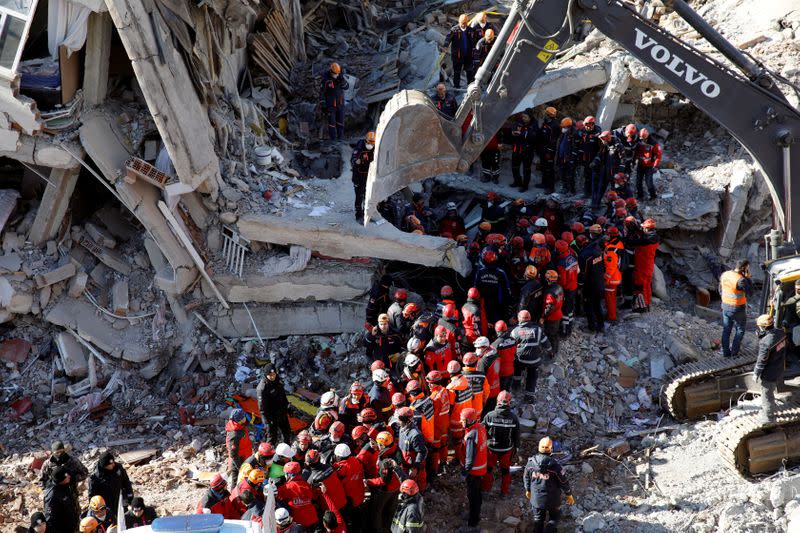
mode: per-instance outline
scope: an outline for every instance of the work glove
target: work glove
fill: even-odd
[[[571,506],[575,504],[575,500],[572,494],[566,496],[566,500],[567,504]]]

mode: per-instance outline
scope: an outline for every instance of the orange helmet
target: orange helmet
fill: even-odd
[[[340,74],[341,72],[341,68],[339,64],[335,62],[332,62],[330,66],[330,71],[335,74]]]
[[[550,107],[546,107],[545,112],[548,117],[555,117],[557,113],[557,111],[555,107],[549,106]]]
[[[98,529],[99,523],[97,519],[91,516],[87,516],[81,520],[79,528],[80,533],[94,533]]]
[[[376,438],[376,442],[380,445],[384,447],[388,447],[392,445],[394,440],[392,434],[387,431],[383,431],[378,434]]]
[[[366,134],[366,138],[365,139],[367,144],[375,144],[376,136],[375,131],[371,131]]]
[[[414,303],[410,303],[406,304],[403,310],[402,315],[407,318],[409,318],[417,313],[419,310],[418,306]]]
[[[642,224],[642,228],[648,230],[652,230],[656,229],[656,221],[651,218],[647,218]]]
[[[505,321],[501,320],[500,320],[495,323],[495,331],[499,333],[504,332],[508,330],[508,327]]]
[[[573,124],[573,120],[568,117],[561,120],[560,127],[563,128],[567,128],[572,126]]]
[[[546,244],[546,238],[544,234],[538,233],[534,233],[531,238],[534,244],[538,246],[541,246]]]
[[[556,271],[552,270],[548,270],[547,272],[546,270],[545,276],[546,280],[552,283],[558,280],[558,275]]]
[[[533,265],[528,265],[524,273],[524,277],[529,280],[534,279],[538,277],[538,272],[537,268]]]
[[[264,471],[260,469],[254,469],[250,471],[247,477],[248,480],[251,484],[256,485],[263,483],[266,478]]]

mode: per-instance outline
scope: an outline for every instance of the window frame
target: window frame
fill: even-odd
[[[24,26],[11,68],[0,65],[0,75],[7,78],[12,79],[16,76],[21,56],[25,46],[29,32],[38,4],[38,0],[31,0],[29,11],[27,14],[23,14],[10,8],[0,5],[0,32],[5,31],[8,17],[16,18],[25,22]]]

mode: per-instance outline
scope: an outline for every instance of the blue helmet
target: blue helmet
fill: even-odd
[[[246,418],[246,416],[244,410],[240,408],[235,408],[231,413],[229,418],[233,421],[240,421]]]

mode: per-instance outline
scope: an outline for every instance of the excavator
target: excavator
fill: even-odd
[[[765,280],[760,310],[774,314],[779,325],[785,309],[779,304],[794,293],[794,281],[800,278],[800,208],[800,170],[800,112],[791,105],[783,90],[800,91],[788,80],[731,44],[683,0],[664,2],[709,43],[720,54],[708,55],[639,14],[632,3],[622,0],[515,0],[488,56],[475,76],[453,120],[441,116],[426,94],[411,90],[400,91],[388,101],[378,123],[374,160],[369,170],[364,216],[365,224],[376,217],[379,202],[414,182],[445,173],[465,173],[554,58],[571,47],[576,21],[589,20],[601,33],[613,39],[730,132],[750,154],[761,169],[773,201],[775,228],[766,237]],[[777,471],[783,465],[800,462],[800,388],[795,389],[770,423],[760,423],[756,415],[739,416],[721,424],[716,445],[726,463],[746,477]],[[666,378],[661,393],[662,407],[678,420],[694,419],[720,410],[746,396],[760,393],[751,373],[756,356],[751,351],[733,359],[714,358],[673,368]]]

